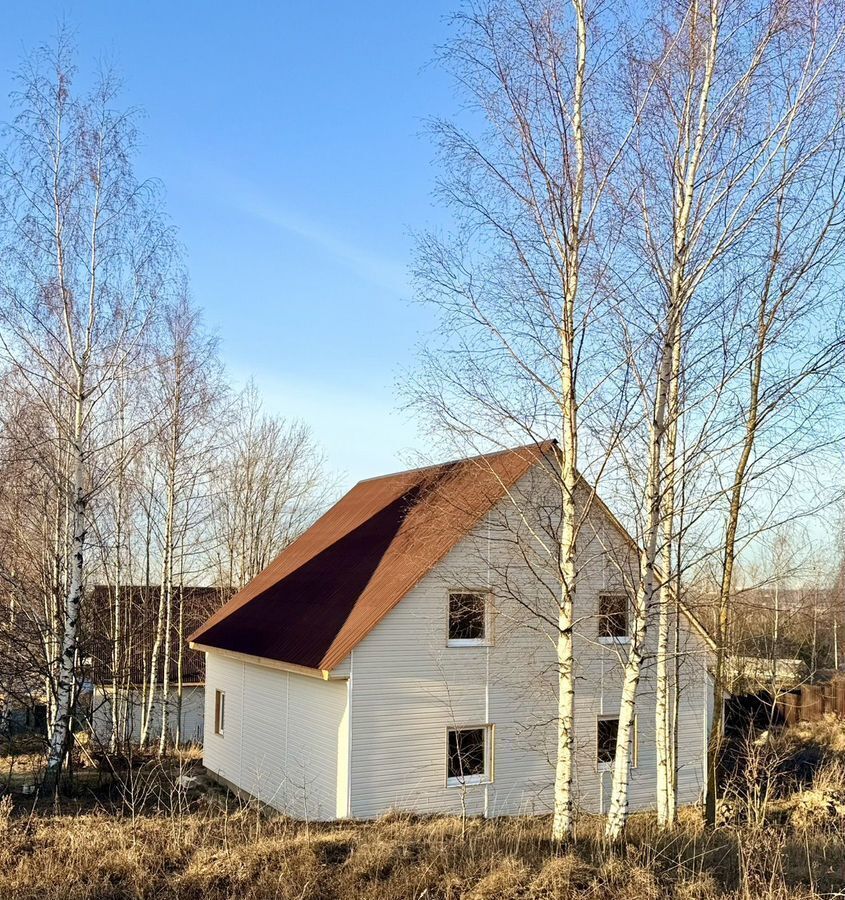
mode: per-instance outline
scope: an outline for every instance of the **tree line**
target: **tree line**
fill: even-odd
[[[313,518],[333,488],[309,427],[265,412],[254,384],[238,390],[222,366],[219,339],[208,330],[192,297],[186,267],[157,182],[137,177],[138,113],[121,105],[117,78],[106,70],[87,88],[80,87],[73,46],[64,33],[25,60],[12,99],[15,116],[5,129],[0,157],[0,526],[3,537],[0,580],[4,616],[0,634],[0,692],[7,701],[46,697],[49,743],[46,779],[55,780],[63,765],[93,643],[107,646],[112,748],[126,741],[129,706],[141,702],[140,742],[164,749],[172,734],[169,712],[181,689],[186,588],[213,585],[219,603],[252,578]],[[146,615],[153,639],[141,673],[131,673],[134,619]],[[107,600],[92,623],[86,597],[96,585]]]

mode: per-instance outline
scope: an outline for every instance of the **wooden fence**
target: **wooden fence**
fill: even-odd
[[[793,724],[802,721],[812,721],[820,719],[827,714],[834,714],[845,719],[845,677],[838,677],[827,682],[804,685],[778,698],[777,705],[782,712],[787,724]]]

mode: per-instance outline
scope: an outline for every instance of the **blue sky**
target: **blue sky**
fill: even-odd
[[[8,93],[22,53],[51,38],[62,20],[75,32],[81,70],[90,72],[100,59],[111,61],[125,79],[125,103],[143,108],[143,145],[138,161],[139,174],[163,180],[168,208],[186,251],[196,301],[204,308],[207,322],[221,336],[226,364],[235,379],[255,378],[271,410],[307,420],[344,483],[405,466],[410,451],[425,450],[424,441],[399,406],[395,385],[430,322],[427,311],[411,303],[407,272],[413,246],[409,231],[437,223],[443,215],[432,202],[434,150],[422,130],[425,117],[451,113],[456,103],[450,82],[431,62],[457,0],[429,0],[425,3],[275,3],[125,2],[32,0],[5,6],[0,41],[0,120],[9,119]]]

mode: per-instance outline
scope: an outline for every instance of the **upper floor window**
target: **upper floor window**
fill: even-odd
[[[486,644],[488,637],[488,598],[485,592],[454,591],[449,593],[448,624],[448,643],[453,646],[468,646]]]
[[[624,593],[603,593],[599,595],[599,619],[598,634],[600,641],[609,642],[627,640],[629,636],[628,607],[628,596]]]

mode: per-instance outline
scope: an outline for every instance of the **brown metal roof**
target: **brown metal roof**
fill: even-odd
[[[188,638],[203,645],[323,670],[334,669],[396,604],[428,572],[529,469],[552,450],[552,444],[533,445],[360,482],[260,574]]]

